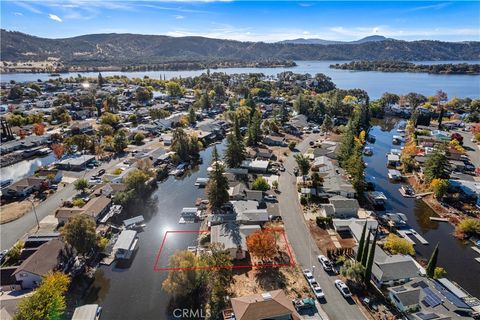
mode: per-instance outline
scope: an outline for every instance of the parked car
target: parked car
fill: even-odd
[[[3,263],[4,260],[8,251],[9,250],[4,250],[0,252],[0,263]]]
[[[100,169],[98,173],[97,172],[97,176],[101,176],[101,175],[105,174],[106,170],[104,169]]]
[[[351,297],[352,295],[348,287],[343,281],[339,280],[335,280],[335,285],[337,288],[341,293],[344,297],[345,298]]]
[[[311,282],[315,281],[313,274],[310,269],[305,269],[304,268],[303,273],[306,279],[309,283],[313,283]]]
[[[318,258],[318,260],[322,265],[325,271],[332,271],[332,264],[331,262],[328,258],[323,255],[319,255]]]
[[[321,299],[325,297],[324,293],[317,281],[314,281],[310,283],[310,287],[311,287],[317,299]]]
[[[50,184],[50,189],[55,190],[59,189],[58,188],[58,185],[56,184],[52,184],[51,186]]]
[[[415,194],[415,192],[412,187],[407,185],[403,185],[401,188],[406,195],[410,195],[411,196]]]
[[[306,298],[302,299],[296,299],[292,301],[293,304],[296,310],[299,311],[307,309],[314,308],[315,307],[315,303],[314,299],[310,298]]]
[[[268,194],[264,197],[265,201],[276,201],[276,196],[274,195]]]
[[[269,215],[269,221],[282,221],[282,217],[279,215]]]

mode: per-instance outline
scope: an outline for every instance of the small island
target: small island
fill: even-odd
[[[480,74],[480,64],[469,64],[465,63],[453,64],[415,64],[410,62],[396,61],[350,61],[352,62],[340,64],[339,63],[330,65],[330,68],[346,70],[369,71],[394,72],[416,72],[436,74],[455,74],[476,75]]]

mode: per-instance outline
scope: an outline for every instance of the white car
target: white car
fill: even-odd
[[[267,195],[263,198],[267,201],[274,201],[276,200],[276,196],[274,195],[269,194]]]
[[[344,297],[345,298],[351,297],[352,295],[348,287],[343,281],[339,280],[335,280],[335,285],[337,288],[341,293]]]
[[[314,281],[310,283],[310,287],[311,287],[317,299],[321,299],[325,297],[324,293],[317,281]]]
[[[313,274],[309,269],[305,269],[304,271],[303,269],[303,273],[306,279],[309,283],[309,284],[315,281]]]
[[[323,267],[325,271],[332,271],[332,264],[330,260],[326,257],[324,255],[320,255],[317,257],[319,262],[320,262]]]

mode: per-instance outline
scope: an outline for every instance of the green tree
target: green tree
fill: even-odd
[[[166,87],[168,94],[173,97],[181,97],[183,96],[183,92],[182,88],[178,82],[173,81],[169,81],[168,83],[167,81]]]
[[[431,183],[433,179],[449,179],[449,170],[448,172],[449,165],[448,160],[443,149],[443,148],[436,147],[432,154],[428,155],[426,161],[425,160],[424,173],[425,180],[427,183]]]
[[[124,151],[124,150],[128,145],[128,140],[126,134],[124,130],[118,130],[118,131],[114,137],[113,143],[113,147],[115,151],[115,152],[120,153]]]
[[[65,238],[66,242],[73,246],[77,251],[79,253],[83,254],[87,253],[95,247],[96,241],[96,224],[93,218],[85,214],[79,214],[69,219],[69,220],[61,230],[62,236]]]
[[[196,116],[195,109],[192,107],[190,107],[188,111],[188,117],[190,125],[194,125],[196,122]]]
[[[181,128],[176,128],[173,134],[172,150],[173,150],[181,161],[189,161],[193,158],[198,158],[200,149],[202,144],[198,141],[198,137],[194,135],[189,135]]]
[[[327,134],[333,129],[333,122],[331,118],[327,113],[324,118],[323,122],[321,126],[321,130]]]
[[[207,277],[206,278],[207,271],[198,268],[205,265],[200,257],[187,250],[178,251],[169,258],[169,268],[176,269],[174,268],[179,268],[182,270],[177,270],[169,271],[167,278],[162,282],[162,288],[168,293],[174,296],[187,296],[204,287],[206,283]]]
[[[257,190],[266,191],[270,189],[270,186],[268,182],[265,178],[260,176],[256,178],[252,185],[252,189],[255,190]]]
[[[305,184],[306,178],[307,174],[308,175],[310,168],[310,162],[308,158],[302,154],[296,154],[294,157],[296,161],[298,168],[303,177],[303,180]]]
[[[101,73],[99,73],[98,76],[98,86],[101,87],[104,85],[104,79]]]
[[[143,87],[138,87],[140,88],[137,88],[135,95],[136,100],[142,103],[144,103],[152,99],[153,95],[151,91],[147,88]]]
[[[203,110],[207,110],[211,108],[211,103],[209,97],[207,93],[202,93],[200,97],[195,103],[196,108]]]
[[[210,206],[213,210],[217,210],[221,208],[221,206],[229,200],[229,196],[228,191],[229,188],[228,181],[224,174],[224,168],[220,161],[216,147],[215,145],[212,154],[212,164],[213,170],[209,174],[209,180],[206,187],[206,191],[209,201]]]
[[[80,178],[74,182],[74,186],[77,191],[79,191],[84,192],[88,187],[88,181],[84,178]]]
[[[438,242],[429,260],[425,270],[428,277],[433,278],[435,273],[435,268],[436,268],[439,251],[439,244]]]
[[[23,250],[24,246],[24,242],[19,240],[7,251],[5,264],[8,265],[15,265],[15,264],[19,259],[21,255],[21,251]]]
[[[227,166],[231,168],[236,168],[240,166],[242,162],[245,158],[245,146],[243,142],[243,139],[238,128],[238,121],[236,120],[237,125],[234,125],[233,131],[227,136],[227,143],[224,157],[226,162]]]
[[[149,176],[148,174],[141,170],[137,169],[138,170],[133,170],[128,173],[127,174],[123,179],[123,182],[128,190],[132,190],[138,195],[143,195],[146,190],[146,183],[150,177]]]
[[[362,281],[364,273],[365,273],[365,267],[359,262],[355,260],[348,259],[341,268],[340,270],[340,274],[345,277],[351,281],[358,283]]]
[[[460,234],[460,235],[469,237],[470,236],[476,236],[480,235],[480,221],[479,219],[471,218],[467,218],[460,221],[460,222],[456,227],[456,233]]]
[[[363,250],[362,251],[362,255],[361,262],[363,266],[366,266],[367,264],[369,250],[371,234],[370,229],[367,236],[367,237],[365,241]]]
[[[40,285],[33,293],[33,294],[21,300],[18,305],[17,311],[14,317],[15,320],[57,320],[62,319],[63,314],[66,307],[65,294],[67,292],[70,281],[68,276],[60,272],[54,272],[46,275],[43,279]]]
[[[366,231],[368,222],[365,222],[363,227],[362,229],[362,233],[359,242],[357,254],[356,259],[356,261],[361,262],[364,247]]]
[[[439,199],[443,198],[447,191],[449,186],[449,181],[446,179],[440,179],[436,178],[431,180],[430,186],[432,189],[436,198]]]
[[[367,264],[365,268],[365,273],[364,280],[367,287],[370,282],[375,253],[377,237],[377,233],[376,231],[373,237],[373,241],[369,251],[368,259]]]
[[[100,123],[104,125],[110,125],[110,126],[115,128],[119,123],[121,119],[120,116],[109,112],[105,112],[101,117],[100,119]]]
[[[143,140],[145,139],[145,135],[142,133],[140,132],[135,134],[134,139],[135,143],[138,145],[142,144]]]
[[[252,146],[254,146],[258,144],[261,140],[262,136],[261,129],[261,125],[262,119],[261,114],[259,110],[255,109],[249,123],[247,133],[247,145]]]
[[[211,314],[220,314],[218,313],[225,308],[225,301],[224,297],[227,295],[227,291],[231,283],[233,275],[232,268],[233,265],[231,259],[230,253],[217,243],[210,244],[210,248],[211,254],[205,256],[206,264],[210,266],[219,266],[216,268],[210,269],[208,277],[209,279],[208,284],[211,294],[210,300]]]

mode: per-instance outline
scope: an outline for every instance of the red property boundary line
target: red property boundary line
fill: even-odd
[[[191,267],[180,267],[176,268],[164,267],[158,267],[158,263],[164,248],[165,244],[168,234],[181,233],[204,233],[211,232],[208,230],[176,230],[166,231],[164,236],[160,247],[157,253],[155,263],[153,269],[154,272],[167,271],[203,270],[210,269],[230,269],[253,268],[262,268],[285,267],[294,267],[296,266],[291,250],[289,243],[284,230],[266,229],[261,232],[277,232],[281,233],[285,242],[290,263],[280,264],[275,264],[247,265],[220,266],[213,266]]]

